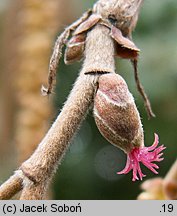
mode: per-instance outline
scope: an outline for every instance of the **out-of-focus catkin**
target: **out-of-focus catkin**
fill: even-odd
[[[46,132],[48,127],[48,122],[52,108],[51,103],[45,98],[41,96],[40,90],[42,83],[45,83],[48,70],[48,65],[54,38],[57,33],[60,22],[60,9],[61,3],[57,0],[24,0],[21,5],[16,25],[20,28],[20,32],[17,43],[18,43],[18,65],[16,69],[16,75],[15,82],[16,94],[18,102],[18,111],[16,119],[16,128],[15,137],[18,153],[18,161],[19,163],[27,159],[40,141]]]

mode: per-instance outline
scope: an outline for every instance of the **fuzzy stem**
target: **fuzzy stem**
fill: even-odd
[[[62,111],[43,140],[39,145],[37,149],[31,157],[26,161],[22,164],[21,169],[26,177],[28,178],[28,181],[24,182],[25,186],[22,193],[21,199],[42,199],[48,185],[58,165],[66,151],[71,140],[80,125],[93,101],[94,94],[97,87],[97,82],[100,75],[95,74],[93,75],[86,72],[98,72],[102,71],[111,72],[115,72],[114,51],[113,41],[108,35],[108,30],[104,27],[99,26],[94,28],[88,35],[86,45],[85,52],[86,54],[82,71],[81,72]],[[104,58],[103,51],[107,57],[103,63],[105,63],[100,65],[94,63]],[[105,36],[100,36],[99,41],[94,38],[98,33]],[[92,61],[94,55],[97,61]],[[97,52],[93,53],[93,46],[96,51]],[[100,44],[104,49],[100,49]],[[88,67],[92,64],[92,68]],[[107,43],[104,42],[107,38]]]
[[[94,28],[89,32],[86,43],[85,52],[85,59],[84,63],[83,68],[74,86],[68,99],[61,112],[44,138],[41,142],[36,150],[30,158],[22,164],[19,171],[22,171],[24,176],[22,177],[23,181],[23,188],[20,200],[21,199],[25,200],[30,199],[41,199],[43,198],[51,179],[55,172],[58,165],[66,151],[68,147],[70,142],[85,116],[90,106],[93,102],[94,93],[95,93],[99,76],[106,72],[106,73],[115,72],[115,68],[114,55],[115,53],[113,40],[108,36],[108,31],[106,27],[98,26],[101,28]],[[95,35],[98,35],[99,40],[95,39]],[[102,64],[96,64],[101,61]],[[93,47],[94,49],[97,52],[93,52]],[[90,68],[89,66],[93,66]]]
[[[7,200],[11,198],[22,189],[22,185],[23,179],[21,178],[20,177],[17,173],[17,172],[12,176],[5,182],[1,185],[0,190],[0,200]]]
[[[93,100],[94,93],[95,87],[94,83],[96,83],[97,77],[90,75],[86,75],[81,72],[81,74],[76,82],[72,91],[62,111],[54,123],[51,128],[34,153],[29,159],[22,164],[21,169],[25,175],[33,184],[29,187],[25,185],[22,195],[22,199],[28,199],[31,195],[34,199],[38,199],[39,194],[33,194],[34,191],[38,191],[35,188],[36,184],[40,188],[45,181],[45,186],[49,182],[54,173],[56,169],[58,164],[65,153],[72,138],[75,133],[80,125],[86,114]],[[24,191],[27,189],[28,193]],[[43,196],[41,193],[41,197]]]
[[[44,138],[41,142],[36,150],[30,158],[26,161],[25,161],[17,172],[17,173],[22,171],[23,175],[20,176],[15,174],[3,184],[0,187],[0,199],[9,199],[23,188],[23,190],[20,199],[26,200],[29,199],[41,199],[43,198],[51,178],[55,172],[58,164],[62,158],[66,151],[70,142],[85,116],[91,104],[92,104],[97,81],[99,76],[94,75],[84,75],[85,70],[82,70],[80,75],[77,80],[61,112]]]
[[[46,182],[42,182],[38,184],[34,184],[30,182],[29,182],[25,185],[24,190],[23,189],[20,197],[20,200],[40,200],[44,199],[45,194],[47,189],[46,184]]]
[[[115,72],[115,57],[114,59],[115,53],[115,48],[113,40],[110,36],[110,31],[105,26],[98,25],[97,24],[92,31],[88,32],[86,42],[85,51],[86,55],[85,56],[85,60],[83,66],[84,69],[86,74],[93,73],[113,73]]]

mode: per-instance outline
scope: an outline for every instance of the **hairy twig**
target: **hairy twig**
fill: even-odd
[[[90,65],[84,64],[83,68],[80,74],[62,111],[49,131],[46,136],[40,144],[35,152],[28,160],[24,162],[20,168],[23,172],[33,184],[28,187],[28,181],[22,193],[22,199],[30,199],[32,195],[32,197],[38,199],[38,198],[42,199],[43,195],[41,191],[41,187],[44,189],[46,188],[57,167],[58,164],[65,153],[72,138],[86,114],[89,108],[93,101],[94,94],[97,87],[97,82],[100,75],[84,74],[90,71],[95,71],[94,67],[97,68],[97,63],[92,62],[92,68],[90,68]],[[109,54],[104,62],[103,71],[109,66],[111,71],[114,72],[114,48],[112,39],[109,39],[109,46],[104,47],[103,50],[97,51],[98,62],[102,61],[102,51],[108,52]],[[85,58],[85,62],[89,61],[93,51],[93,46],[95,46],[95,43],[90,44],[89,41],[93,41],[93,37],[101,32],[106,35],[107,29],[103,26],[100,28],[96,28],[92,30],[88,36],[88,42],[86,46],[87,54]],[[100,37],[100,41],[97,44],[103,43],[104,37]],[[42,190],[44,192],[46,190]],[[34,190],[36,193],[34,194]]]
[[[145,92],[143,87],[141,83],[138,75],[138,71],[137,64],[138,64],[137,59],[133,59],[135,60],[132,60],[132,62],[134,69],[134,74],[137,87],[137,88],[144,100],[145,106],[148,116],[149,120],[151,117],[155,117],[155,115],[152,110],[150,101],[146,93]]]
[[[23,181],[23,189],[21,199],[42,199],[44,195],[48,184],[57,167],[58,164],[65,153],[72,138],[86,114],[92,102],[95,90],[96,79],[99,78],[92,75],[85,75],[82,71],[62,111],[53,124],[51,128],[34,153],[28,160],[24,162],[20,168],[24,174]],[[18,171],[16,175],[12,176],[9,180],[0,187],[0,198],[3,199],[9,198],[12,196],[22,188],[22,181],[21,176],[18,176]]]
[[[33,191],[32,187],[39,186],[37,185],[47,181],[49,181],[56,169],[59,162],[68,148],[68,145],[88,110],[89,107],[92,102],[95,89],[94,83],[93,79],[94,77],[90,75],[85,75],[82,73],[79,77],[67,101],[67,102],[64,106],[62,111],[45,137],[38,147],[34,154],[25,162],[22,164],[21,168],[23,172],[34,184],[34,185],[30,187],[32,192]],[[30,194],[28,191],[27,196],[27,197],[23,196],[26,200]],[[28,184],[26,189],[28,190]]]
[[[94,95],[97,87],[97,83],[98,79],[102,74],[96,73],[97,67],[98,67],[97,62],[92,60],[91,64],[92,68],[90,68],[90,64],[85,63],[77,80],[61,112],[44,138],[36,150],[30,158],[22,164],[19,170],[21,170],[24,176],[21,175],[18,177],[23,179],[23,188],[20,200],[21,199],[41,199],[43,198],[48,185],[58,165],[66,151],[70,142],[85,116],[91,104],[92,104]],[[98,62],[102,62],[104,63],[101,69],[99,68],[102,71],[108,70],[110,72],[115,72],[114,51],[114,44],[112,40],[107,33],[108,33],[108,29],[102,25],[100,29],[99,27],[93,29],[92,31],[88,33],[87,44],[85,48],[88,54],[85,57],[85,61],[91,61],[91,54],[93,57],[93,49],[98,48],[95,46],[100,46],[100,42],[103,49],[97,49],[97,54],[96,52]],[[95,36],[100,34],[104,36],[99,37],[99,42],[97,39],[97,43],[93,43],[93,39],[96,40]],[[107,40],[107,46],[102,46],[105,44],[105,40]],[[104,53],[106,53],[106,57],[102,58]],[[90,71],[93,70],[94,74]]]
[[[20,177],[18,172],[15,173],[15,174],[8,179],[5,183],[1,185],[0,190],[0,200],[4,200],[9,199],[12,197],[22,189],[22,187],[23,179]]]
[[[60,58],[62,54],[62,48],[69,38],[71,33],[73,33],[68,49],[65,54],[72,54],[73,59],[77,59],[78,50],[84,57],[84,63],[80,74],[61,112],[46,135],[30,158],[22,164],[17,172],[17,176],[12,176],[13,181],[11,181],[14,185],[16,184],[16,191],[19,191],[22,187],[22,193],[20,199],[43,199],[49,183],[66,151],[73,137],[85,116],[92,103],[97,86],[98,78],[106,73],[115,73],[115,61],[114,57],[125,49],[127,55],[121,55],[132,59],[137,58],[139,50],[130,39],[132,31],[136,24],[140,7],[142,0],[99,0],[93,7],[93,15],[91,11],[87,11],[82,17],[67,28],[65,30],[57,39],[51,59],[49,68],[48,89],[42,88],[42,92],[46,95],[51,93],[53,84],[55,80],[57,67]],[[2,199],[8,196],[2,195],[5,193],[13,195],[15,194],[15,190],[12,190],[12,187],[7,187],[9,180],[0,187],[0,195]],[[103,23],[109,23],[108,27]],[[118,50],[115,49],[118,45]]]

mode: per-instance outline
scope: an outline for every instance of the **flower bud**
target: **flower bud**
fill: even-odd
[[[126,83],[120,75],[116,74],[107,74],[99,77],[99,86],[94,101],[94,112],[95,120],[99,130],[106,139],[114,145],[120,148],[126,152],[130,152],[133,147],[138,147],[143,146],[143,131],[138,110],[137,109],[132,95],[129,91]]]
[[[154,144],[150,147],[144,147],[144,135],[139,113],[136,107],[132,94],[129,92],[127,84],[121,76],[117,74],[110,74],[112,73],[103,75],[99,78],[98,89],[95,96],[94,101],[94,115],[97,126],[102,135],[111,143],[116,146],[122,149],[126,153],[128,154],[127,163],[125,169],[117,174],[124,174],[128,173],[133,168],[133,181],[138,180],[137,172],[141,180],[145,176],[141,171],[140,165],[139,163],[140,161],[146,166],[153,172],[157,174],[155,168],[158,169],[158,166],[150,162],[155,161],[160,161],[164,159],[160,157],[162,154],[158,154],[166,147],[161,146],[155,150],[158,144],[158,137],[155,133],[155,139]]]

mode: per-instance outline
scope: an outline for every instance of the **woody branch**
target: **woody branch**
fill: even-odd
[[[17,192],[22,189],[22,193],[20,199],[41,199],[43,198],[48,185],[55,172],[58,165],[66,151],[73,136],[80,125],[92,103],[98,78],[102,75],[94,72],[105,72],[110,73],[115,72],[115,64],[114,60],[115,52],[114,42],[108,33],[109,31],[106,27],[98,25],[88,32],[87,37],[85,51],[85,58],[83,68],[64,107],[54,123],[31,157],[26,161],[20,167],[11,178],[0,187],[0,198],[5,199],[9,198]],[[101,13],[102,7],[104,5],[109,6],[110,9],[117,5],[115,13],[118,16],[126,11],[121,12],[120,7],[127,10],[129,9],[134,11],[130,15],[135,13],[136,20],[128,30],[124,22],[121,30],[126,34],[130,33],[136,24],[138,10],[134,10],[141,4],[142,0],[129,1],[131,0],[124,1],[120,0],[116,5],[117,0],[111,0],[115,3],[110,5],[110,2],[106,0],[99,0],[95,8],[101,15],[107,17],[107,14]],[[56,43],[50,64],[50,68],[53,75],[53,77],[49,77],[49,84],[51,85],[56,73],[56,69],[61,53],[60,55],[62,45],[67,41],[63,39],[69,37],[69,32],[74,30],[72,24],[70,28],[65,30],[65,31]],[[129,3],[134,3],[135,7],[129,7]],[[53,89],[49,88],[45,93],[49,93]],[[80,25],[80,20],[76,24]],[[97,61],[92,57],[96,56],[96,60]]]
[[[12,196],[22,188],[22,193],[20,199],[42,199],[49,183],[56,170],[57,167],[68,147],[70,142],[85,116],[89,108],[93,101],[94,94],[97,87],[97,82],[100,75],[96,74],[85,74],[89,71],[92,71],[94,62],[93,56],[95,44],[98,46],[102,45],[102,49],[97,49],[98,62],[104,63],[104,68],[110,72],[115,72],[114,51],[114,43],[107,33],[108,30],[102,26],[93,29],[88,35],[86,47],[87,54],[85,57],[83,68],[61,112],[44,138],[36,150],[30,158],[22,164],[19,169],[12,178],[12,182],[15,186],[15,190],[11,191]],[[4,183],[0,188],[0,199],[6,199],[10,197],[5,195],[13,188],[7,187],[7,183]],[[15,177],[20,182],[22,184],[15,185]],[[99,37],[99,41],[94,37],[97,35],[103,35]],[[97,40],[97,44],[93,42],[93,39]],[[95,67],[100,67],[96,63]],[[105,41],[101,40],[107,40],[105,47]],[[8,186],[10,180],[8,180]],[[106,53],[106,55],[102,56]]]
[[[0,199],[8,199],[10,198],[23,188],[20,200],[21,199],[42,199],[45,193],[45,189],[56,169],[58,164],[66,151],[68,145],[79,126],[88,110],[92,102],[95,89],[96,78],[91,75],[84,75],[82,71],[62,111],[34,153],[26,162],[24,162],[17,172],[6,182],[0,187]],[[22,170],[23,176],[21,173]]]

